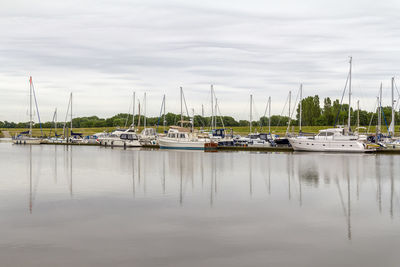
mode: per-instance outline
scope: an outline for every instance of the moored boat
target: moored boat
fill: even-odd
[[[159,138],[159,144],[160,148],[165,149],[183,149],[204,150],[205,148],[205,144],[211,142],[207,135],[203,135],[194,133],[188,128],[176,126],[171,126],[166,136]]]

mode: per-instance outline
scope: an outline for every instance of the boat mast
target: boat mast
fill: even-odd
[[[268,125],[269,131],[270,134],[271,132],[271,97],[270,95],[268,100],[269,104],[268,102],[269,110],[269,120],[268,124],[270,125]]]
[[[193,116],[191,121],[192,125],[192,133],[194,133],[194,119],[195,113],[194,108],[192,108],[192,112]]]
[[[144,94],[144,101],[143,105],[144,113],[144,130],[146,127],[146,117],[147,113],[146,115],[147,107],[146,92]]]
[[[33,120],[32,115],[33,117],[32,112],[32,78],[30,75],[30,121],[29,126],[30,128],[29,132],[29,136],[32,137],[32,128]]]
[[[141,112],[140,105],[140,101],[138,98],[138,129],[140,126]]]
[[[55,126],[55,137],[57,137],[57,108],[55,108],[54,118]]]
[[[132,114],[133,118],[132,123],[132,127],[134,130],[135,126],[135,117],[134,119],[135,113],[135,92],[133,92],[133,107]]]
[[[250,119],[249,123],[250,129],[250,133],[252,133],[252,105],[253,101],[252,97],[253,97],[251,93],[250,98]]]
[[[300,107],[299,122],[299,131],[301,134],[302,130],[302,84],[300,84],[300,93],[299,91],[300,97]]]
[[[215,112],[215,117],[214,122],[215,126],[214,124],[215,128],[214,126],[215,130],[217,128],[218,112],[217,113],[218,107],[218,100],[215,96],[215,110],[214,108]]]
[[[218,104],[218,100],[215,95],[215,90],[214,92],[215,101],[214,114],[214,127],[216,130],[217,126],[218,112],[217,113]]]
[[[289,105],[288,112],[289,110],[288,117],[289,117],[288,121],[288,125],[286,133],[288,133],[290,129],[291,117],[291,91],[289,91],[289,97],[288,95],[289,101]]]
[[[349,60],[350,65],[349,76],[349,99],[348,116],[348,130],[350,133],[351,129],[351,93],[352,95],[351,89],[352,67],[352,57],[350,57],[350,62]]]
[[[378,109],[378,124],[377,131],[378,129],[377,133],[380,134],[381,132],[382,116],[382,84],[381,82],[380,87],[378,101],[379,108]]]
[[[213,102],[214,98],[213,89],[213,85],[211,85],[211,130],[215,129],[214,128],[214,106]]]
[[[72,106],[72,91],[70,94],[70,99],[71,111],[70,116],[71,120],[70,126],[71,134],[72,135],[73,124],[72,120],[73,116],[73,112],[72,111],[73,111]]]
[[[180,88],[180,100],[181,104],[180,102],[181,108],[181,115],[180,113],[181,117],[181,127],[183,127],[183,90],[181,86]]]
[[[165,133],[166,123],[166,115],[165,117],[166,111],[166,102],[165,104],[166,97],[164,93],[163,100],[164,105],[163,108],[163,114],[164,112],[163,116],[164,114],[163,119],[163,130]]]
[[[392,77],[391,82],[391,87],[392,105],[392,116],[390,128],[391,133],[390,133],[392,137],[394,137],[395,131],[395,107],[394,90],[394,77]]]
[[[359,100],[357,100],[357,127],[359,132],[360,122],[360,113],[359,104]]]

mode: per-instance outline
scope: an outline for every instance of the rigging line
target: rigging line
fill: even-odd
[[[217,101],[216,105],[220,115],[220,119],[222,123],[223,128],[225,128],[222,115],[221,111],[220,111],[218,102]],[[216,100],[217,100],[216,93],[215,95],[215,90],[213,90],[213,93]]]
[[[66,113],[64,123],[63,130],[63,134],[65,134],[65,131],[67,120],[68,115],[71,101],[71,98],[69,98],[69,100]]]
[[[269,104],[269,98],[267,98],[267,102],[263,117],[264,118],[265,118]],[[260,124],[261,132],[263,128],[262,121],[260,118]]]
[[[182,94],[185,106],[187,114],[189,118],[190,121],[190,116],[188,110],[185,97],[184,93],[182,90]]]
[[[292,111],[290,115],[288,124],[287,131],[288,133],[290,130],[290,125],[293,115],[293,114],[295,110],[295,108],[297,104],[298,98],[299,100],[300,88],[297,93],[297,94],[294,105]]]
[[[281,119],[283,115],[283,113],[285,109],[289,99],[289,94],[286,99],[286,101],[281,113],[279,117],[278,123],[277,124],[275,128],[275,131],[277,131],[277,128],[280,124]]]
[[[217,108],[220,115],[221,122],[224,129],[225,129],[224,122],[223,121],[222,114],[219,107],[219,105],[217,102]]]
[[[298,90],[294,105],[292,111],[291,115],[290,116],[290,120],[293,116],[294,111],[295,113],[295,108],[298,103],[299,98],[300,90]]]
[[[255,118],[258,117],[260,117],[258,111],[257,111],[254,99],[254,96],[252,99],[252,107],[254,111]],[[252,121],[256,122],[258,121],[254,120]],[[257,128],[256,126],[255,128]]]
[[[373,118],[378,104],[378,99],[375,104],[374,109],[373,108],[374,112],[372,114],[368,128],[367,133],[369,133],[370,127],[371,127]]]
[[[400,97],[400,93],[397,87],[396,81],[394,78],[394,83],[397,93],[398,93],[398,97]]]
[[[43,130],[41,121],[39,112],[38,105],[36,97],[36,95],[33,83],[32,81],[33,97],[34,95],[35,104],[37,112],[37,114],[38,118],[41,131],[41,136],[43,136]]]
[[[342,96],[340,104],[340,108],[339,109],[335,120],[334,127],[335,127],[339,117],[339,115],[342,109],[342,105],[344,97],[347,87],[348,82],[350,77],[350,72],[349,72],[346,80]],[[349,108],[350,110],[350,105]]]
[[[128,121],[130,116],[131,107],[133,103],[131,102],[129,106],[128,112],[125,122],[124,128],[128,127],[127,126]]]
[[[161,103],[160,114],[157,122],[156,133],[157,131],[159,126],[160,120],[162,115],[163,107],[165,104],[165,97],[163,97],[162,104]]]
[[[398,108],[400,99],[400,95],[399,91],[397,87],[396,81],[394,79],[394,83],[397,93],[398,93],[398,97],[396,101],[396,105],[395,110]]]
[[[383,108],[381,107],[382,114],[384,119],[387,130],[389,133],[389,127],[385,116]]]
[[[55,120],[56,112],[54,112],[52,120],[52,122],[50,130],[49,137],[51,137],[51,135],[54,123],[56,123]],[[56,131],[55,134],[57,134]]]

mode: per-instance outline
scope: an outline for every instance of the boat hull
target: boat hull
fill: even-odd
[[[201,141],[197,140],[198,141],[182,140],[173,140],[166,138],[160,138],[159,141],[159,145],[161,149],[177,149],[196,150],[204,150],[205,148],[205,141]]]
[[[14,139],[12,140],[13,144],[41,144],[42,139],[33,139],[35,138],[31,139],[27,138],[28,139]]]
[[[142,146],[139,140],[122,140],[118,138],[112,139],[114,138],[109,138],[111,139],[103,139],[99,140],[100,145],[104,146],[119,147],[140,147]]]

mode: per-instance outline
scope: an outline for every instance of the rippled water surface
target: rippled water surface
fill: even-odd
[[[400,261],[399,247],[400,243],[400,155],[384,155],[297,153],[211,153],[184,151],[123,150],[98,147],[22,146],[0,143],[0,266],[398,266]]]

